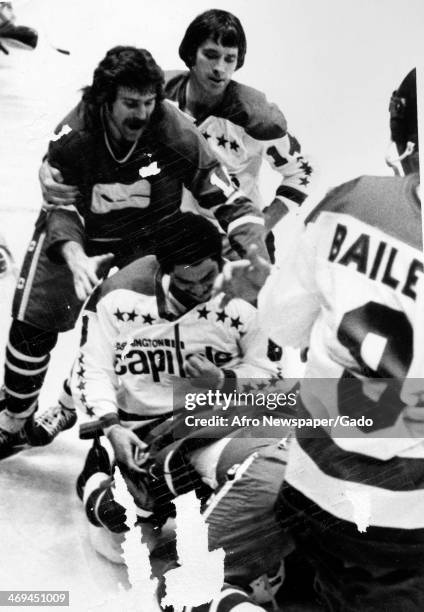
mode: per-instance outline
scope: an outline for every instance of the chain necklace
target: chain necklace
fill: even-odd
[[[128,152],[124,157],[120,159],[116,157],[113,151],[107,134],[107,130],[104,118],[104,111],[103,107],[101,113],[101,117],[103,128],[103,133],[106,146],[109,152],[112,157],[117,163],[122,164],[128,161],[135,149],[138,143],[139,138],[135,141]]]

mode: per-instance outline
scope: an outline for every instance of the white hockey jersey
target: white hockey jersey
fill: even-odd
[[[72,394],[88,414],[109,423],[115,421],[117,416],[128,423],[169,413],[184,406],[185,394],[202,391],[193,386],[185,371],[186,360],[192,354],[202,354],[227,373],[228,391],[253,391],[256,385],[263,391],[268,383],[274,388],[281,379],[280,357],[258,326],[256,309],[243,300],[235,299],[221,309],[219,305],[222,296],[218,296],[180,315],[173,314],[168,292],[169,276],[161,277],[155,257],[147,257],[131,264],[107,280],[91,300],[84,314],[81,351],[73,375]],[[279,359],[273,363],[267,354]]]
[[[259,173],[263,160],[267,160],[271,167],[281,175],[281,182],[275,194],[289,209],[294,209],[304,201],[308,194],[313,171],[312,164],[301,154],[299,142],[287,132],[287,124],[283,114],[276,105],[269,102],[263,94],[257,90],[234,81],[230,81],[222,101],[212,112],[197,122],[197,127],[206,139],[213,152],[229,172],[234,182],[260,209],[264,208],[259,188]],[[165,87],[165,96],[175,102],[181,110],[185,110],[185,93],[189,72],[169,72]]]
[[[424,338],[418,336],[424,327],[418,305],[423,303],[423,268],[421,210],[416,191],[418,176],[412,175],[406,178],[362,177],[336,188],[311,214],[293,252],[277,271],[269,278],[260,297],[259,310],[271,336],[283,345],[309,346],[307,367],[301,389],[304,417],[327,419],[320,431],[309,429],[299,431],[290,456],[287,480],[323,508],[341,518],[355,522],[359,507],[365,512],[368,524],[401,528],[424,528],[424,482],[419,476],[424,457],[423,426],[424,371],[422,371]],[[363,415],[370,420],[368,426],[359,420]]]

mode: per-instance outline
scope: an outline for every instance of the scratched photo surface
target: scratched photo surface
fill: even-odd
[[[18,23],[32,27],[39,32],[39,44],[33,52],[9,47],[9,54],[0,54],[0,233],[12,253],[18,271],[42,201],[37,174],[55,125],[79,102],[81,88],[91,82],[93,70],[109,48],[119,44],[147,48],[164,70],[186,69],[177,52],[187,25],[198,14],[211,7],[229,10],[239,17],[248,38],[245,65],[234,74],[234,79],[264,92],[269,100],[278,104],[287,119],[289,131],[296,136],[316,169],[316,182],[311,196],[304,206],[312,207],[330,187],[363,174],[392,175],[384,160],[389,144],[389,97],[405,76],[422,58],[422,30],[424,11],[422,0],[295,0],[231,0],[211,2],[204,0],[123,0],[117,1],[101,0],[17,0],[13,3]],[[147,612],[156,610],[146,549],[137,543],[125,552],[128,566],[110,563],[93,551],[82,505],[75,492],[75,482],[91,442],[78,440],[78,426],[58,436],[50,446],[30,449],[0,462],[1,502],[0,590],[69,590],[71,611],[137,610]],[[62,334],[54,351],[40,399],[41,409],[54,405],[79,344],[79,329]],[[3,381],[4,350],[10,320],[9,315],[15,280],[11,275],[0,279],[1,352],[0,357]],[[207,541],[195,506],[188,510],[181,501],[179,512],[185,511],[191,526],[181,525],[180,535],[183,548],[187,540]],[[261,173],[260,187],[264,203],[270,203],[280,178],[266,166]],[[207,585],[223,561],[219,553],[202,564],[195,585]],[[286,232],[290,232],[291,219],[285,219],[275,230],[277,253]],[[174,587],[175,603],[180,604],[183,588],[190,589],[184,579]],[[299,374],[295,360],[289,375],[294,378]]]

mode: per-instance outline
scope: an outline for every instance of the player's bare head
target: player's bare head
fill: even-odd
[[[186,31],[179,48],[179,55],[189,69],[194,65],[197,51],[200,45],[209,39],[226,47],[233,47],[238,49],[237,69],[243,66],[245,57],[247,44],[244,30],[238,18],[231,13],[223,10],[215,9],[211,9],[199,15],[191,22]]]
[[[164,74],[162,70],[156,63],[149,51],[129,46],[117,46],[109,50],[94,72],[92,85],[84,90],[84,99],[95,107],[100,108],[105,104],[109,106],[115,101],[119,87],[136,91],[143,94],[155,93],[157,102],[163,99]]]
[[[192,266],[200,264],[204,260],[210,259],[216,262],[220,271],[223,265],[222,254],[222,240],[219,231],[208,219],[196,214],[188,212],[179,214],[177,222],[166,225],[161,235],[161,242],[157,249],[156,256],[164,273],[171,273],[175,266]]]

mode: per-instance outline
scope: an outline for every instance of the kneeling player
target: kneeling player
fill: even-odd
[[[232,300],[222,309],[221,296],[211,297],[213,283],[222,266],[220,237],[217,229],[205,219],[187,212],[182,221],[181,231],[163,237],[157,256],[138,260],[106,281],[90,302],[84,317],[84,333],[79,362],[73,376],[73,394],[88,414],[99,419],[114,451],[114,457],[121,468],[139,506],[165,521],[172,497],[194,488],[207,495],[218,486],[225,487],[226,469],[251,457],[252,465],[247,465],[242,496],[249,490],[249,512],[245,516],[253,534],[260,517],[265,517],[264,504],[273,527],[267,529],[278,551],[272,556],[270,536],[255,536],[255,544],[262,546],[260,562],[256,559],[253,570],[247,561],[255,559],[248,546],[244,555],[237,553],[226,565],[238,567],[240,576],[236,577],[233,568],[229,574],[231,579],[238,584],[251,582],[253,573],[272,559],[273,567],[289,548],[288,541],[271,516],[276,493],[284,475],[284,449],[279,449],[275,440],[262,441],[254,438],[213,442],[205,436],[205,430],[195,431],[164,454],[162,464],[159,455],[153,466],[155,487],[149,479],[146,485],[145,471],[136,461],[136,448],[144,453],[148,440],[145,433],[161,422],[166,430],[173,406],[182,407],[186,393],[209,388],[227,391],[242,390],[242,379],[249,379],[250,388],[274,390],[281,377],[279,353],[258,327],[255,308],[242,300]],[[109,463],[98,445],[91,452],[79,481],[79,487],[91,522],[117,532],[125,531],[124,512],[113,499]],[[234,550],[232,545],[226,547],[226,539],[233,537],[223,526],[222,513],[230,514],[232,494],[237,500],[239,484],[227,487],[220,502],[209,510],[211,529],[211,544]],[[252,495],[252,483],[257,483],[263,473],[264,496]],[[246,525],[240,517],[238,541],[243,542]],[[146,508],[146,486],[149,499],[153,498],[153,505]],[[159,436],[156,429],[152,439],[157,449]],[[175,440],[173,435],[162,435],[162,441]],[[213,486],[204,491],[205,480]],[[170,484],[169,472],[176,475]],[[231,432],[223,427],[223,437]],[[248,576],[242,577],[243,565]],[[213,474],[215,464],[220,474]]]

